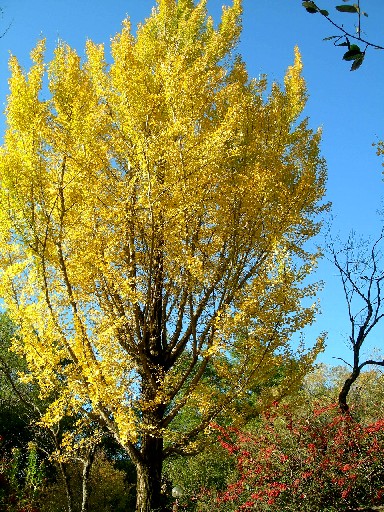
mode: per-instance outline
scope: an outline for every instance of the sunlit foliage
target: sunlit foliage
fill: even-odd
[[[1,294],[13,320],[20,328],[19,344],[15,339],[14,349],[25,354],[33,376],[37,379],[43,394],[49,394],[59,381],[64,391],[50,406],[44,421],[51,424],[81,408],[106,425],[139,468],[151,466],[147,453],[161,453],[153,479],[158,479],[163,455],[195,448],[199,433],[223,410],[230,416],[238,413],[240,400],[252,388],[270,382],[284,362],[284,373],[273,393],[285,393],[299,382],[320,346],[307,354],[290,348],[291,336],[312,322],[317,309],[310,302],[318,288],[306,279],[316,265],[317,254],[308,250],[308,240],[318,232],[326,172],[319,151],[320,133],[313,132],[301,115],[307,98],[299,50],[281,85],[268,86],[265,78],[250,80],[241,58],[232,53],[241,31],[241,1],[224,10],[218,29],[206,12],[206,1],[162,0],[134,36],[128,18],[111,44],[112,64],[101,46],[88,41],[85,61],[65,43],[58,44],[52,62],[44,64],[44,40],[31,53],[33,65],[27,73],[12,56],[5,140],[0,157],[1,189]],[[176,420],[182,409],[195,418],[186,430]]]

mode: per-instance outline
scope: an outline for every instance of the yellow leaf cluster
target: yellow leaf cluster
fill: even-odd
[[[249,389],[269,381],[280,365],[296,358],[289,345],[292,335],[313,321],[316,307],[303,305],[303,300],[315,295],[316,287],[302,285],[319,256],[306,251],[307,241],[319,231],[318,216],[326,207],[321,203],[325,189],[325,167],[319,151],[320,134],[312,131],[301,115],[307,98],[299,50],[282,86],[274,83],[268,96],[266,79],[250,80],[244,62],[233,52],[241,30],[241,1],[236,0],[224,10],[217,30],[207,13],[205,0],[160,0],[148,19],[133,36],[128,18],[111,44],[112,62],[108,62],[103,46],[88,42],[84,62],[70,46],[60,42],[50,63],[44,65],[44,41],[31,54],[33,65],[27,74],[12,56],[5,141],[1,150],[0,293],[13,319],[21,326],[15,348],[24,352],[44,395],[65,383],[63,394],[51,407],[46,420],[52,423],[80,407],[93,411],[123,445],[132,447],[140,435],[166,435],[176,443],[178,438],[177,418],[183,408],[201,419],[202,430],[220,410],[231,410],[235,397],[245,396]],[[50,99],[41,99],[46,73]],[[300,376],[313,358],[312,351],[301,367]],[[287,369],[286,387],[294,379]],[[182,432],[179,439],[194,441]]]

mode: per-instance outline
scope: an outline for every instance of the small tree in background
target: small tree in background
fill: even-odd
[[[30,376],[27,371],[25,359],[10,351],[11,339],[18,336],[18,329],[5,312],[0,317],[0,419],[1,453],[4,468],[3,473],[8,490],[4,497],[2,506],[23,508],[28,505],[43,505],[55,481],[66,492],[59,492],[60,497],[56,508],[62,510],[64,505],[68,512],[80,511],[85,512],[89,510],[91,487],[91,471],[97,449],[101,460],[105,454],[100,445],[105,445],[105,433],[101,432],[97,424],[92,424],[87,416],[57,418],[56,423],[49,425],[42,424],[41,420],[51,401],[60,393],[59,389],[52,390],[52,394],[44,400],[41,399],[39,388],[36,381],[22,382],[21,375],[25,378]],[[43,479],[34,476],[44,464],[50,479],[43,483]],[[106,460],[104,466],[110,466],[111,476],[113,472],[112,460]],[[47,501],[53,506],[52,500]]]
[[[341,387],[338,399],[339,406],[343,413],[348,413],[349,409],[347,401],[348,395],[352,386],[366,366],[384,366],[383,356],[376,358],[363,358],[364,342],[384,317],[384,297],[383,293],[384,273],[382,262],[382,254],[383,234],[370,247],[368,241],[358,241],[353,232],[347,242],[341,249],[336,249],[335,245],[331,244],[330,249],[334,263],[340,275],[347,307],[350,326],[349,340],[352,351],[352,364],[342,359],[342,360],[351,370]]]

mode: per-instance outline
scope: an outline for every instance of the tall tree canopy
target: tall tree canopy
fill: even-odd
[[[45,414],[48,423],[81,408],[107,426],[135,463],[138,474],[138,510],[146,512],[159,506],[162,460],[171,453],[192,450],[211,420],[222,412],[235,416],[249,390],[272,381],[281,367],[280,389],[282,393],[305,371],[317,350],[299,355],[289,346],[292,335],[313,321],[316,308],[303,299],[314,296],[317,287],[306,282],[318,255],[309,251],[307,241],[319,231],[318,215],[324,208],[325,165],[319,153],[320,134],[311,130],[301,115],[307,98],[299,51],[286,74],[283,87],[273,84],[268,94],[266,79],[249,80],[243,60],[233,52],[241,30],[241,0],[224,9],[218,28],[207,14],[205,0],[159,0],[150,17],[132,34],[128,18],[111,45],[112,63],[107,62],[103,47],[88,40],[84,62],[67,44],[59,43],[51,63],[44,64],[44,41],[31,52],[33,67],[26,73],[12,56],[5,140],[1,153],[1,293],[10,314],[21,330],[13,348],[23,353],[43,392],[49,394],[59,380],[65,390]],[[184,412],[189,421],[178,420]]]

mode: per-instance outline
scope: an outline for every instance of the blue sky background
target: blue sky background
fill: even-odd
[[[309,15],[301,6],[301,0],[244,0],[243,30],[239,50],[246,62],[251,77],[266,73],[270,80],[282,81],[286,67],[292,63],[294,45],[299,46],[304,62],[304,72],[310,96],[306,111],[312,127],[323,126],[323,154],[327,160],[329,177],[327,198],[333,203],[332,233],[345,239],[352,229],[365,236],[375,237],[381,230],[381,221],[376,211],[381,209],[384,186],[382,179],[382,161],[377,157],[372,143],[384,138],[384,51],[369,50],[362,68],[354,72],[349,71],[350,64],[340,60],[344,51],[321,39],[337,33],[320,15]],[[10,53],[15,54],[26,68],[30,67],[29,53],[40,37],[47,37],[48,59],[59,38],[83,53],[85,42],[88,38],[108,46],[110,38],[120,30],[122,20],[129,13],[134,26],[149,15],[156,0],[5,0],[0,3],[4,10],[0,25],[4,30],[11,24],[7,32],[0,40],[0,102],[4,108],[8,89],[8,60]],[[334,356],[352,360],[346,344],[349,326],[345,302],[337,274],[332,265],[324,261],[319,266],[318,277],[326,282],[321,297],[322,314],[314,326],[306,332],[308,344],[322,331],[328,331],[327,350],[318,360],[335,364]],[[370,16],[363,19],[363,29],[368,37],[384,47],[384,0],[361,0],[362,7]],[[318,0],[319,7],[329,10],[344,27],[353,29],[354,15],[336,13],[334,6],[340,3],[333,0]],[[367,355],[375,347],[383,346],[384,328],[370,334],[370,343],[366,348]],[[231,0],[208,0],[208,10],[218,21],[222,4],[229,4]],[[0,116],[0,134],[4,133],[4,116]],[[318,243],[324,242],[320,236]]]

